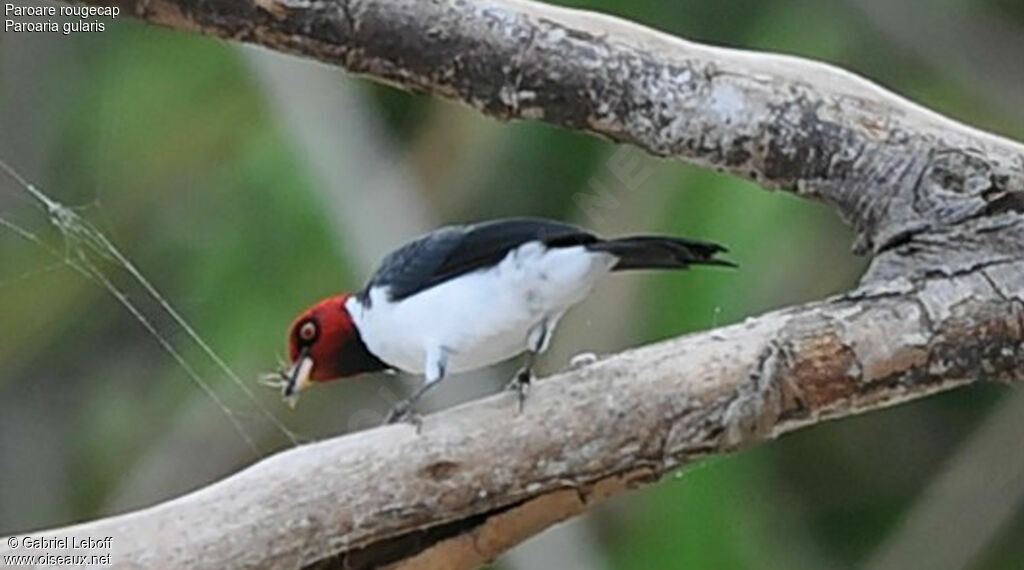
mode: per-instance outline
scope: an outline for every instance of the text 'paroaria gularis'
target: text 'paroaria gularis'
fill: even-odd
[[[412,395],[391,410],[387,422],[410,417],[411,406],[430,388],[450,373],[474,370],[526,353],[526,363],[510,384],[518,390],[520,409],[530,380],[535,356],[545,351],[560,317],[589,294],[596,282],[610,272],[638,269],[684,269],[692,265],[734,266],[731,262],[714,257],[726,249],[719,244],[667,236],[643,235],[604,239],[573,225],[543,219],[515,218],[437,229],[388,254],[362,291],[328,297],[302,313],[292,324],[288,337],[290,368],[275,377],[286,398],[293,401],[299,392],[312,384],[376,371],[397,370],[424,376],[423,383]]]

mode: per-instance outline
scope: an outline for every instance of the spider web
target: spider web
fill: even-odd
[[[298,445],[299,438],[258,400],[251,389],[183,317],[129,259],[95,226],[72,209],[49,197],[26,180],[4,161],[0,159],[0,169],[17,182],[25,192],[44,212],[50,224],[60,232],[64,241],[63,251],[47,243],[35,233],[1,216],[0,225],[27,241],[37,246],[58,261],[0,282],[0,288],[66,267],[105,290],[155,339],[158,344],[228,419],[237,433],[256,454],[263,455],[244,427],[242,415],[227,404],[224,400],[188,361],[167,335],[161,332],[150,315],[145,312],[97,266],[93,259],[109,262],[127,274],[157,306],[215,366],[223,374],[254,404],[259,414],[294,445]]]

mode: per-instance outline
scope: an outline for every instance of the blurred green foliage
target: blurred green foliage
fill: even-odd
[[[296,311],[324,295],[360,285],[314,176],[283,130],[246,62],[230,44],[122,21],[105,33],[49,40],[74,45],[76,56],[39,54],[40,75],[8,75],[12,90],[61,81],[32,104],[43,111],[30,132],[7,130],[4,143],[41,166],[32,181],[89,218],[111,237],[247,382],[276,363],[286,327]],[[46,270],[55,260],[11,232],[0,229],[0,534],[65,523],[164,498],[251,462],[254,454],[241,444],[226,417],[108,294],[65,268]],[[966,390],[883,413],[814,428],[760,448],[693,467],[616,505],[625,516],[598,516],[593,523],[611,568],[808,568],[856,566],[876,548],[960,440],[1003,394],[992,387]],[[741,270],[652,276],[643,288],[632,345],[743,319],[766,310],[835,293],[854,284],[865,262],[847,253],[853,236],[827,208],[683,164],[662,161],[641,193],[619,195],[622,201],[665,197],[658,218],[631,220],[637,231],[665,231],[728,243]],[[457,170],[441,164],[425,190],[446,222],[529,213],[586,222],[576,199],[613,150],[603,141],[529,122],[500,125],[444,103],[359,81],[359,88],[399,154],[426,172],[432,161],[467,160]],[[575,1],[564,4],[615,13],[691,39],[732,46],[779,51],[835,62],[957,118],[1024,139],[1024,112],[1009,116],[985,102],[1009,96],[971,83],[897,46],[865,18],[853,2],[797,0]],[[262,403],[307,438],[336,434],[377,378],[356,388],[327,391],[289,414],[272,394],[251,383]],[[155,322],[242,420],[263,451],[284,444],[245,395],[206,360],[165,317]],[[0,213],[60,249],[62,241],[8,180],[0,182]],[[1024,517],[1019,516],[977,568],[1019,568],[1024,555]],[[982,11],[1024,29],[1019,1],[953,2],[960,9]],[[157,308],[117,266],[101,260],[100,267],[151,315]],[[172,483],[146,487],[147,465],[161,465],[155,455],[176,458]],[[469,136],[456,146],[487,145],[483,152],[431,153],[421,141]],[[388,225],[387,212],[364,212]],[[444,131],[459,122],[473,123],[467,130]],[[447,199],[451,188],[472,189]],[[19,113],[5,100],[4,114]]]

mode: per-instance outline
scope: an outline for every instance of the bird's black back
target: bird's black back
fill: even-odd
[[[497,264],[512,250],[530,241],[538,241],[549,247],[565,247],[595,243],[600,239],[581,228],[569,224],[537,218],[511,218],[469,225],[445,227],[427,234],[386,255],[380,267],[360,294],[360,299],[365,303],[369,303],[368,294],[371,287],[386,286],[392,301],[403,299],[452,278]]]

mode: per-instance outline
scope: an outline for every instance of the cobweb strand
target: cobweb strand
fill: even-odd
[[[63,255],[33,233],[1,217],[0,224],[27,240],[39,246],[87,279],[103,287],[156,339],[158,343],[229,419],[241,436],[254,451],[259,452],[255,444],[245,431],[235,412],[229,408],[191,366],[182,355],[129,298],[126,294],[116,287],[104,273],[89,260],[86,250],[116,265],[127,272],[204,353],[254,404],[263,416],[295,446],[299,443],[297,436],[259,401],[253,392],[241,379],[142,273],[105,235],[72,210],[50,198],[22,177],[4,161],[0,160],[0,167],[17,182],[45,211],[49,220],[61,233],[65,240],[65,251]]]

